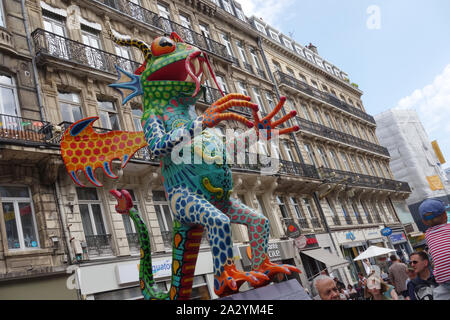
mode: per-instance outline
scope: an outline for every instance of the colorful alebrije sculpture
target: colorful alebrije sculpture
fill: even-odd
[[[195,268],[203,230],[207,232],[213,258],[215,294],[223,296],[236,292],[245,281],[256,287],[267,285],[277,273],[301,272],[291,265],[277,265],[270,262],[267,253],[269,234],[269,223],[267,218],[239,201],[230,197],[232,190],[232,179],[230,167],[223,161],[210,162],[174,164],[170,154],[186,135],[191,137],[196,130],[200,131],[200,137],[195,137],[194,142],[200,138],[200,149],[192,147],[192,155],[208,149],[212,158],[225,157],[222,140],[212,128],[224,120],[237,120],[250,128],[255,127],[256,133],[262,132],[270,138],[272,129],[294,116],[294,111],[276,121],[270,121],[280,111],[285,101],[284,97],[269,115],[261,120],[258,115],[258,106],[250,102],[250,98],[241,94],[229,94],[216,101],[200,117],[195,114],[195,104],[204,90],[200,79],[207,67],[213,79],[217,83],[205,53],[186,43],[176,34],[156,38],[150,46],[139,40],[119,38],[110,30],[110,37],[120,45],[138,47],[146,58],[144,63],[133,75],[117,67],[119,80],[110,86],[122,91],[123,104],[135,96],[143,95],[142,132],[115,131],[101,134],[95,132],[92,126],[97,117],[86,118],[75,123],[65,132],[61,145],[62,156],[68,171],[75,183],[83,186],[76,173],[81,169],[95,186],[102,186],[94,174],[96,168],[102,167],[105,174],[111,178],[118,178],[111,170],[111,160],[120,158],[123,168],[136,151],[146,146],[155,157],[161,158],[161,170],[167,197],[174,216],[172,278],[170,292],[161,292],[156,285],[152,275],[150,240],[147,228],[132,204],[128,191],[109,191],[118,199],[117,212],[129,215],[137,229],[141,249],[140,282],[143,295],[146,299],[189,299],[192,288]],[[240,272],[234,265],[230,223],[238,223],[247,226],[252,259],[252,272]],[[224,112],[231,107],[252,108],[254,123],[236,113]],[[280,134],[296,131],[298,126],[279,130]]]

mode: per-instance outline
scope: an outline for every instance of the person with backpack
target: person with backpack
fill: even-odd
[[[437,284],[435,280],[432,272],[430,268],[430,263],[429,258],[427,253],[423,251],[418,251],[420,252],[415,252],[410,255],[410,264],[413,268],[417,276],[415,279],[411,280],[408,284],[408,294],[411,300],[433,300],[433,291]]]

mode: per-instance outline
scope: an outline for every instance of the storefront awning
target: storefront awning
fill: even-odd
[[[319,248],[321,249],[316,249],[304,251],[300,252],[304,254],[327,265],[329,267],[334,267],[348,264],[349,262],[346,260],[334,254],[333,254],[326,250]]]

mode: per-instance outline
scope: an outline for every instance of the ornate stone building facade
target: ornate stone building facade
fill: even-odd
[[[132,72],[144,61],[141,53],[133,48],[118,47],[108,36],[106,22],[110,23],[115,32],[144,40],[149,44],[158,35],[175,31],[186,41],[206,51],[222,91],[246,93],[259,105],[261,114],[269,113],[282,95],[288,97],[287,110],[297,110],[298,116],[290,122],[300,125],[301,131],[282,138],[275,155],[261,145],[259,151],[280,159],[281,166],[275,175],[261,175],[261,165],[233,164],[233,197],[238,197],[247,205],[262,211],[269,219],[271,230],[269,254],[273,260],[297,265],[303,272],[297,279],[308,288],[314,276],[324,268],[341,271],[333,274],[350,283],[359,265],[346,268],[345,259],[380,237],[378,230],[386,225],[402,231],[392,203],[405,198],[410,191],[406,183],[394,181],[388,165],[389,155],[376,139],[373,118],[365,113],[361,99],[362,92],[347,82],[348,76],[318,56],[313,47],[304,48],[261,21],[245,17],[239,4],[231,0],[162,1],[150,0],[82,0],[74,1],[39,0],[1,1],[3,24],[0,30],[14,39],[11,45],[0,43],[1,71],[15,81],[16,117],[23,124],[30,118],[32,131],[22,124],[14,129],[5,129],[0,137],[2,159],[0,228],[2,245],[0,255],[0,280],[26,278],[66,272],[67,285],[58,289],[86,299],[133,299],[141,297],[137,283],[137,266],[139,259],[136,232],[130,220],[114,211],[115,200],[107,191],[113,188],[125,188],[132,191],[134,202],[151,230],[155,277],[162,288],[166,288],[170,273],[172,216],[163,191],[159,165],[145,150],[140,150],[122,171],[116,163],[119,180],[108,180],[100,171],[95,174],[106,184],[104,188],[77,188],[64,170],[59,150],[61,136],[71,123],[87,116],[98,116],[97,130],[140,130],[141,104],[139,98],[122,105],[121,96],[107,85],[117,80],[114,64]],[[206,238],[201,247],[192,297],[199,299],[214,298],[211,254]],[[248,237],[244,227],[234,224],[232,228],[237,265],[245,269],[250,266],[247,255]],[[222,95],[209,79],[206,92],[197,105],[199,114]],[[28,246],[30,232],[24,230],[22,203],[29,203],[35,236],[34,245]],[[300,226],[304,242],[291,240],[286,227],[293,222]],[[220,130],[239,127],[238,123],[222,123]],[[10,287],[5,280],[0,283],[0,296]],[[9,114],[2,109],[2,117]]]

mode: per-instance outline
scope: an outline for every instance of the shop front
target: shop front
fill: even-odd
[[[408,234],[408,239],[414,251],[421,251],[425,250],[426,245],[425,234],[426,233],[420,232],[412,232]]]
[[[299,252],[306,275],[310,284],[314,279],[314,278],[320,274],[327,274],[334,278],[336,277],[343,281],[342,275],[338,270],[348,265],[348,261],[338,256],[332,249],[331,239],[330,239],[328,234],[319,234],[317,235],[307,235],[301,236],[295,240],[295,244]]]
[[[378,228],[364,229],[363,231],[367,243],[367,247],[374,246],[372,245],[378,246],[384,248],[388,248],[388,238],[382,235],[381,231],[383,227]],[[370,264],[379,266],[381,270],[386,273],[389,266],[387,256],[377,256],[379,257],[369,258]],[[367,270],[366,273],[367,275]]]
[[[94,300],[134,300],[143,299],[139,285],[139,259],[128,259],[118,263],[116,258],[114,263],[94,262],[80,266],[75,272],[78,287],[83,299]],[[210,300],[213,296],[213,274],[212,257],[209,251],[199,252],[194,278],[191,299],[202,300]],[[153,276],[158,287],[165,291],[170,290],[172,257],[168,255],[152,258]]]
[[[343,256],[349,263],[347,270],[347,277],[351,283],[358,283],[358,273],[366,274],[366,270],[362,262],[363,261],[353,261],[357,256],[368,248],[367,243],[363,230],[345,230],[347,231],[334,232],[332,235],[340,249]]]
[[[409,256],[412,252],[411,246],[409,245],[408,240],[408,239],[403,231],[396,231],[398,232],[393,232],[389,237],[390,242],[395,250],[397,255],[403,262],[407,262],[409,260]]]

